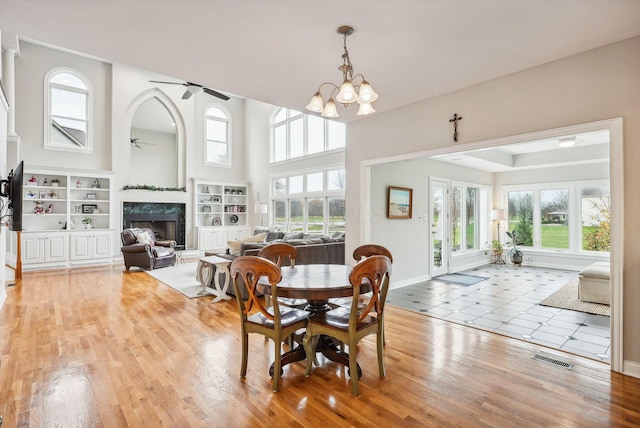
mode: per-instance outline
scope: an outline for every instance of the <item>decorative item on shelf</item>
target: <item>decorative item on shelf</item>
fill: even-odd
[[[101,212],[99,208],[98,207],[94,209],[93,214],[100,214]]]
[[[203,193],[207,193],[208,195],[209,191],[209,187],[207,186],[206,185],[203,189]]]
[[[38,185],[36,177],[32,175],[30,179],[28,180],[27,184],[30,186],[36,186]]]
[[[348,36],[352,34],[354,30],[349,26],[342,26],[337,29],[337,33],[343,36],[343,42],[344,52],[342,56],[343,64],[337,68],[343,73],[343,81],[340,87],[330,82],[322,83],[306,108],[311,111],[319,113],[324,117],[339,117],[333,95],[338,90],[336,100],[346,108],[350,103],[357,102],[359,105],[357,115],[367,115],[375,112],[371,103],[377,99],[378,95],[365,79],[362,74],[353,75],[353,69],[347,48],[346,40]],[[329,84],[332,89],[329,99],[325,106],[321,91],[322,87]],[[354,85],[354,80],[359,77],[363,80],[359,85]]]
[[[48,199],[48,193],[46,191],[43,191],[39,192],[39,199]]]
[[[82,187],[82,183],[80,179],[79,178],[76,182],[76,188],[80,188]]]
[[[51,182],[51,186],[54,187],[58,187],[61,181],[59,178],[52,178]]]
[[[207,213],[204,217],[204,225],[206,226],[210,226],[213,224],[213,220],[211,214]]]
[[[234,224],[238,222],[239,221],[239,217],[238,216],[234,214],[235,215],[231,215],[229,218],[230,223]]]
[[[99,189],[100,187],[100,183],[98,179],[99,178],[95,178],[93,182],[92,187],[93,188]]]
[[[230,193],[230,189],[225,189],[224,192],[225,194],[229,194]]]
[[[82,223],[83,223],[85,228],[88,229],[92,229],[93,227],[93,219],[89,217],[85,217],[82,219]]]
[[[78,214],[82,213],[81,212],[81,206],[77,205],[74,208],[74,212]]]
[[[45,213],[46,214],[52,214],[53,212],[53,206],[52,204],[48,204],[50,205],[46,208]]]
[[[211,207],[209,206],[203,206],[202,208],[203,212],[207,213],[211,212]]]
[[[57,191],[53,190],[50,190],[48,193],[48,198],[51,199],[58,199],[58,196]]]
[[[33,201],[35,202],[34,213],[35,214],[39,215],[44,213],[44,207],[42,202],[40,201]]]
[[[97,205],[89,204],[82,204],[82,213],[85,214],[93,214],[97,208]]]
[[[44,186],[47,186],[48,184],[48,179],[49,178],[45,177],[43,183]]]
[[[211,201],[214,203],[220,203],[221,201],[219,197],[212,197]]]
[[[237,192],[238,195],[242,195],[243,193],[242,189],[238,189]]]
[[[230,194],[235,195],[236,193],[236,189],[231,189],[230,192]]]
[[[218,217],[214,218],[213,219],[213,226],[220,226],[221,224],[221,219]]]
[[[31,190],[30,190],[26,193],[25,197],[29,199],[35,199],[37,197],[37,193]]]
[[[95,200],[97,195],[94,193],[88,193],[86,197],[87,200]]]

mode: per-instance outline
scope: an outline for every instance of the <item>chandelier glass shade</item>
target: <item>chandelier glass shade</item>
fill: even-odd
[[[329,82],[322,83],[306,107],[309,111],[320,113],[324,117],[339,117],[336,104],[336,101],[346,107],[355,102],[359,104],[358,115],[366,115],[376,112],[371,103],[377,99],[378,95],[364,78],[362,74],[353,75],[353,69],[347,48],[346,41],[347,36],[353,33],[353,28],[349,26],[342,26],[337,29],[338,34],[343,35],[344,43],[343,64],[337,68],[343,73],[343,83],[339,86]],[[329,98],[325,105],[321,90],[326,85],[331,86],[332,90]],[[360,79],[358,84],[356,79]]]

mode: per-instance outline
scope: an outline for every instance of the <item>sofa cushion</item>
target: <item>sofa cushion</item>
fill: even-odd
[[[155,257],[162,257],[171,256],[174,252],[175,251],[171,248],[163,247],[159,246],[155,246],[151,248]]]
[[[264,232],[260,233],[260,234],[237,240],[233,241],[228,241],[229,251],[230,255],[240,255],[241,253],[242,244],[245,242],[265,242],[265,239],[268,233]]]
[[[305,235],[301,232],[293,232],[291,233],[285,233],[282,239],[287,240],[299,239],[303,239],[303,235]]]

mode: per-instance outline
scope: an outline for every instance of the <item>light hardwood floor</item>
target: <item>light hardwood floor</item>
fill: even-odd
[[[389,306],[386,323],[386,379],[378,379],[374,337],[364,339],[357,350],[363,371],[358,398],[351,397],[346,368],[325,360],[305,379],[303,361],[285,368],[280,392],[272,393],[268,372],[273,344],[256,335],[251,336],[247,379],[240,379],[240,342],[238,317],[235,300],[211,304],[212,296],[190,300],[142,272],[102,269],[25,274],[15,287],[7,287],[8,298],[0,314],[0,412],[4,417],[3,427],[104,427],[173,426],[177,427],[304,426],[342,427],[357,426],[485,426],[489,427],[564,426],[640,426],[640,380],[610,372],[609,365]],[[571,371],[531,359],[536,352],[574,364]]]

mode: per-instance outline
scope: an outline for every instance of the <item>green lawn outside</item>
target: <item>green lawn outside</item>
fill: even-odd
[[[569,249],[569,227],[560,225],[542,225],[541,228],[542,248]]]

